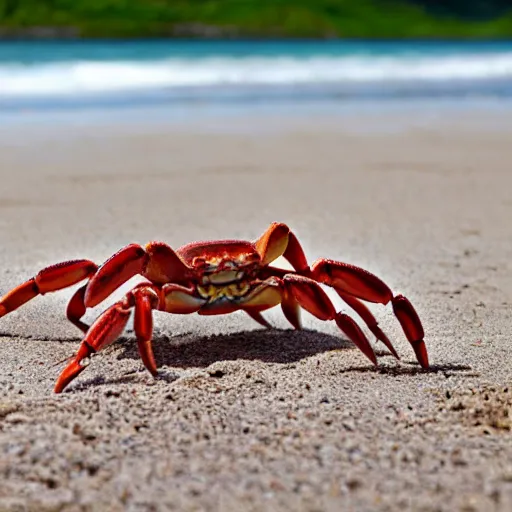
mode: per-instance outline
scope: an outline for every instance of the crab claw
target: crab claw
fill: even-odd
[[[402,295],[397,295],[392,301],[393,308],[395,315],[398,319],[407,338],[414,350],[418,361],[423,368],[428,369],[429,365],[428,356],[425,344],[423,340],[424,336],[424,331],[418,315],[414,308],[408,299]]]

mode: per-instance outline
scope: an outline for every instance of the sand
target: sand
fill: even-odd
[[[277,307],[266,315],[276,329],[264,330],[242,313],[219,317],[157,315],[154,346],[161,376],[154,381],[139,361],[131,327],[118,343],[95,356],[86,371],[60,396],[51,392],[63,360],[77,348],[81,334],[66,321],[64,311],[71,289],[41,297],[0,320],[0,511],[151,511],[155,510],[214,511],[337,511],[341,510],[512,511],[512,238],[510,228],[512,213],[512,117],[508,111],[412,111],[354,116],[348,114],[209,118],[202,120],[81,123],[31,123],[31,119],[0,128],[0,295],[52,262],[85,257],[100,263],[126,243],[161,239],[176,247],[197,239],[256,238],[274,220],[288,223],[303,243],[310,260],[327,257],[353,263],[374,272],[413,302],[423,321],[432,368],[423,372],[389,307],[371,306],[402,358],[396,362],[380,343],[375,345],[381,366],[377,369],[331,324],[304,315],[305,331],[292,332]],[[86,314],[91,321],[104,305]]]

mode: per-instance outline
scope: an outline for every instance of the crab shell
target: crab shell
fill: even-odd
[[[363,301],[391,305],[422,367],[429,367],[422,324],[412,304],[402,295],[395,296],[385,283],[366,270],[343,262],[321,259],[309,266],[302,248],[296,236],[284,223],[273,223],[257,241],[221,240],[191,243],[175,250],[163,242],[152,242],[143,247],[134,243],[126,246],[100,266],[88,260],[68,261],[47,267],[0,299],[0,318],[38,295],[42,295],[88,280],[74,294],[67,308],[68,319],[85,333],[81,345],[57,380],[55,391],[60,392],[85,369],[89,356],[114,342],[123,331],[133,309],[135,331],[140,355],[147,369],[156,377],[157,369],[151,344],[153,327],[152,310],[178,314],[196,313],[203,315],[225,314],[240,310],[244,311],[263,326],[271,327],[260,312],[280,304],[285,316],[295,329],[301,329],[300,307],[321,320],[334,321],[349,339],[376,365],[377,361],[374,351],[363,331],[351,317],[336,310],[320,284],[332,286],[341,298],[359,315],[373,334],[398,358],[396,351]],[[135,274],[145,278],[116,303],[105,310],[90,327],[81,320],[87,309],[97,306]],[[270,264],[282,255],[295,270],[289,271]]]

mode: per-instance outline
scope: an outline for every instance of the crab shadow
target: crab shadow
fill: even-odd
[[[243,360],[257,360],[262,362],[284,364],[293,363],[317,354],[335,350],[356,348],[351,342],[339,337],[312,330],[288,330],[274,328],[262,330],[242,331],[229,334],[207,335],[199,336],[193,333],[187,333],[177,336],[170,337],[163,334],[155,334],[152,343],[154,355],[159,370],[158,379],[171,383],[179,378],[179,374],[172,370],[179,369],[205,368],[217,362]],[[97,376],[76,384],[73,389],[79,391],[92,386],[126,383],[136,381],[139,370],[134,370],[120,377],[112,378]],[[141,362],[133,332],[127,337],[120,338],[116,346],[122,345],[122,351],[117,355],[118,359],[128,359]],[[140,369],[146,375],[146,370]]]
[[[240,360],[258,360],[263,362],[284,364],[296,362],[320,353],[343,349],[355,349],[354,345],[343,338],[315,331],[305,330],[298,331],[279,329],[244,331],[227,334],[200,336],[190,333],[174,337],[168,337],[164,335],[157,335],[153,341],[153,350],[158,366],[163,366],[185,368],[205,368],[216,362]],[[117,358],[122,359],[127,358],[141,361],[135,341],[126,339],[122,341],[124,350]]]
[[[263,330],[241,331],[228,334],[208,335],[197,336],[197,334],[189,333],[171,337],[161,334],[156,336],[153,341],[153,348],[158,367],[166,366],[170,368],[205,368],[217,362],[243,360],[253,360],[268,363],[288,364],[297,362],[315,355],[335,350],[359,350],[352,342],[337,336],[313,330],[290,330],[273,328]],[[473,371],[470,366],[456,363],[440,364],[433,364],[427,369],[422,368],[412,355],[409,359],[405,354],[399,364],[374,366],[368,360],[367,364],[348,366],[342,372],[375,372],[388,375],[412,375],[430,373],[446,374]],[[123,351],[118,355],[118,359],[130,359],[141,361],[135,340],[130,337],[121,340]],[[373,347],[380,363],[385,357],[396,363],[393,355],[380,345]],[[367,361],[361,353],[362,358]]]
[[[171,337],[157,333],[153,339],[153,350],[159,370],[158,379],[171,383],[179,379],[178,369],[206,368],[217,362],[243,360],[260,361],[266,363],[288,364],[298,362],[309,357],[334,350],[358,350],[350,341],[333,335],[312,330],[297,330],[274,329],[243,331],[228,334],[208,335],[199,336],[193,332]],[[455,364],[432,365],[428,370],[424,369],[415,361],[402,359],[400,364],[374,366],[369,362],[365,365],[354,365],[340,369],[340,373],[375,373],[393,376],[407,375],[412,376],[428,373],[453,374],[459,372],[463,375],[473,369],[467,365]],[[117,384],[134,382],[147,373],[142,367],[112,379],[105,376],[97,376],[86,380],[72,387],[76,390],[82,390],[91,386]],[[121,338],[116,345],[123,348],[116,358],[133,360],[141,362],[134,336],[130,332],[128,337]],[[381,362],[385,358],[395,361],[392,355],[385,350],[377,349],[376,354]]]

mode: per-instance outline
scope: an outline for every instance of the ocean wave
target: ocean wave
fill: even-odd
[[[492,54],[417,55],[361,56],[310,56],[306,57],[288,56],[205,57],[196,59],[172,58],[150,61],[72,61],[47,64],[0,64],[0,97],[6,98],[21,97],[38,97],[145,91],[158,89],[219,87],[224,86],[271,86],[330,85],[365,86],[388,84],[418,84],[422,86],[470,81],[512,80],[512,52],[499,52]]]

